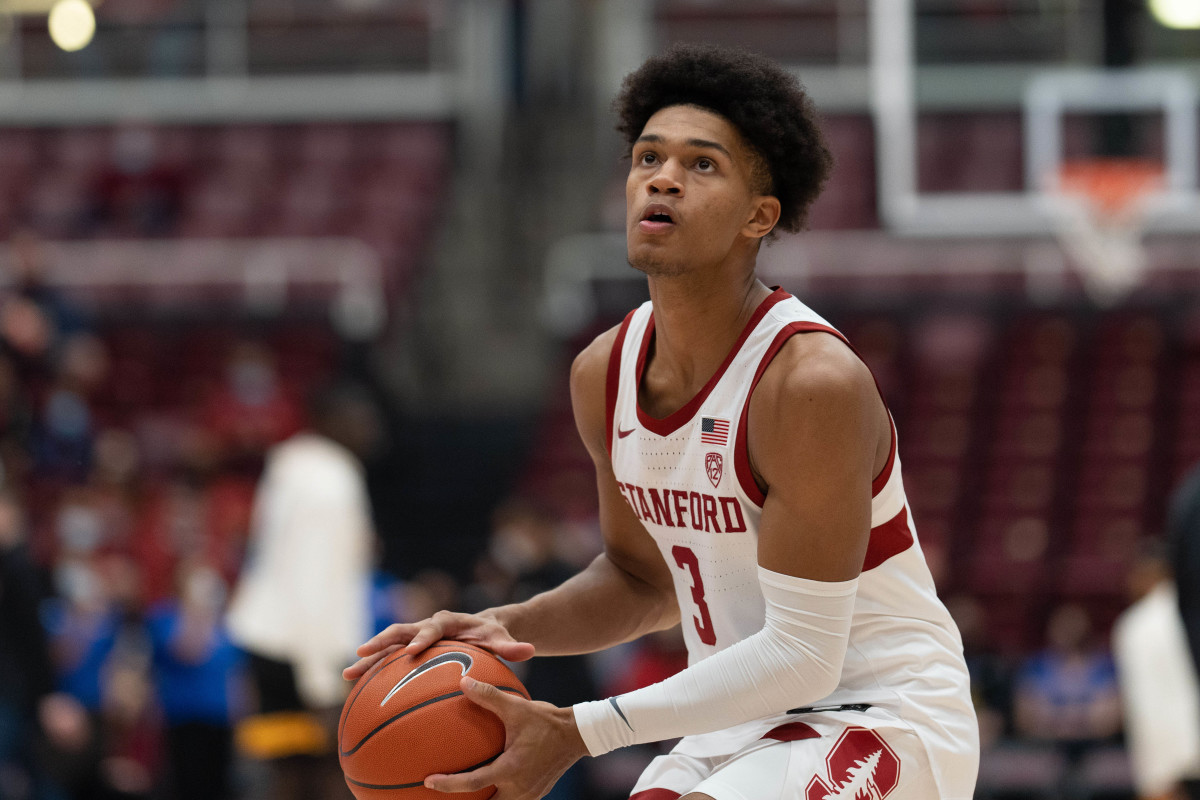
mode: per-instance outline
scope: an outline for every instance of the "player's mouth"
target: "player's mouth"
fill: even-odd
[[[665,233],[673,229],[676,223],[675,212],[666,204],[652,203],[644,208],[638,226],[642,232],[652,234]]]

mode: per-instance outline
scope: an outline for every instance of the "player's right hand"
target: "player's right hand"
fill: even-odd
[[[429,618],[415,623],[399,623],[391,625],[357,648],[358,661],[343,671],[345,680],[357,680],[377,662],[388,655],[401,649],[411,656],[417,654],[441,639],[462,641],[484,648],[509,661],[524,661],[534,656],[534,648],[532,644],[515,640],[497,619],[489,613],[470,614],[440,611]]]

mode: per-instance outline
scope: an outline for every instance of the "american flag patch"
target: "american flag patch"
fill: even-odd
[[[727,444],[730,424],[727,420],[704,417],[706,418],[702,418],[701,431],[701,441],[706,444],[723,446]]]

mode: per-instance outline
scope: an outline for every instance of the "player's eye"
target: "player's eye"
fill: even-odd
[[[640,155],[638,159],[639,163],[643,165],[651,165],[657,162],[656,156],[653,153],[648,151]]]
[[[715,164],[710,160],[706,158],[701,158],[695,163],[698,169],[704,172],[715,170]]]

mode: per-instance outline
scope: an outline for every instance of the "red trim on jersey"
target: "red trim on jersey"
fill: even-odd
[[[614,421],[619,385],[621,357],[625,337],[635,311],[630,311],[626,316],[619,329],[613,344],[607,368],[606,381],[606,448],[611,459],[612,455],[614,430]]]
[[[761,507],[767,498],[754,478],[749,460],[748,443],[748,413],[754,390],[766,369],[787,340],[799,333],[824,332],[835,336],[844,343],[862,360],[862,356],[842,333],[828,326],[813,322],[797,321],[787,325],[779,331],[762,358],[753,378],[750,389],[740,415],[735,444],[734,460],[735,474],[744,492],[757,505]],[[872,497],[877,496],[890,478],[896,461],[897,439],[895,427],[891,422],[889,413],[890,439],[889,454],[882,470],[872,481]],[[872,373],[873,380],[886,409],[887,405],[877,381]]]
[[[652,788],[637,793],[630,796],[628,800],[677,800],[682,794],[663,788]]]
[[[754,503],[761,507],[767,497],[754,479],[749,459],[747,425],[751,398],[763,374],[783,345],[795,334],[809,332],[825,332],[830,333],[847,343],[845,337],[833,328],[815,322],[797,321],[787,325],[778,332],[758,365],[740,415],[736,437],[734,458],[736,475],[743,490]]]
[[[776,727],[763,735],[762,739],[773,739],[784,742],[820,738],[820,734],[810,726],[801,722],[792,722]]]
[[[903,552],[913,545],[914,539],[908,523],[907,507],[902,507],[900,511],[889,521],[873,528],[870,533],[869,542],[862,569],[866,571],[873,569],[899,553]]]
[[[690,421],[726,371],[750,334],[770,309],[778,303],[792,296],[777,287],[757,308],[745,326],[721,365],[697,394],[681,408],[662,419],[655,418],[644,412],[639,403],[637,407],[638,418],[643,427],[660,436],[668,436]],[[636,382],[640,387],[655,326],[652,314],[642,340],[636,366]]]
[[[891,420],[889,411],[890,444],[889,453],[885,465],[881,471],[872,482],[872,497],[877,496],[881,492],[888,482],[893,471],[896,459],[897,441],[897,436],[894,422]]]

